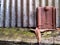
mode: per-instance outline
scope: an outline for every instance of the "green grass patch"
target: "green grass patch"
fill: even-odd
[[[35,36],[33,32],[32,34],[29,30],[30,29],[24,28],[0,28],[0,37],[4,36],[7,37],[5,36],[10,37],[17,37],[15,38],[20,37],[30,37],[31,38]]]
[[[35,34],[29,31],[31,30],[27,28],[0,28],[0,37],[5,37],[3,36],[7,37],[14,38],[20,37],[25,38],[34,38],[35,36]],[[49,31],[47,32],[41,33],[43,34],[42,37],[47,38],[54,36],[56,36],[60,33],[57,31],[53,31],[55,32]]]

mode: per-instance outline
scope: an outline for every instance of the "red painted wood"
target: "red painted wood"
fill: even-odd
[[[42,29],[55,29],[56,27],[56,8],[52,7],[47,7],[49,6],[45,7],[38,7],[38,15],[37,13],[38,17],[38,27]]]
[[[53,7],[53,25],[54,27],[52,28],[56,28],[56,9],[57,8]]]

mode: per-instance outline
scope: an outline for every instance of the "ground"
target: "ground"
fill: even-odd
[[[0,45],[3,45],[4,44],[5,45],[6,44],[6,45],[13,45],[14,44],[14,45],[19,45],[20,43],[22,45],[25,44],[25,45],[33,45],[36,44],[37,41],[36,39],[36,37],[33,31],[31,31],[31,29],[27,29],[27,28],[0,28]],[[42,40],[41,40],[41,43],[42,45],[49,45],[52,44],[52,45],[60,45],[60,31],[59,30],[56,30],[56,31],[47,31],[47,32],[41,32],[42,35]],[[5,43],[5,44],[4,43]]]

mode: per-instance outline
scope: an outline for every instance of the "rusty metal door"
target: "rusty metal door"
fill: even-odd
[[[39,7],[38,10],[38,26],[42,29],[55,29],[56,27],[56,9],[53,7]]]

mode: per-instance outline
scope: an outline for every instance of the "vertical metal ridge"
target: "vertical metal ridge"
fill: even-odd
[[[15,0],[15,27],[17,27],[17,25],[18,15],[17,10],[18,12],[17,7],[17,0]]]
[[[6,10],[6,0],[4,0],[3,4],[4,2],[3,7],[4,7],[3,12],[3,27],[5,27],[5,22]]]
[[[21,27],[23,27],[23,0],[21,0]]]
[[[35,25],[36,21],[36,13],[37,9],[36,11],[37,7],[42,6],[42,7],[47,6],[52,6],[56,7],[56,16],[57,14],[56,18],[57,22],[56,20],[56,26],[59,27],[60,22],[59,21],[60,17],[59,19],[60,15],[59,17],[60,12],[59,14],[60,10],[59,6],[60,7],[59,5],[60,1],[60,0],[1,0],[2,4],[1,2],[1,14],[0,19],[1,17],[0,21],[1,19],[0,23],[0,27],[18,27],[16,26],[21,27],[34,27],[36,24]],[[30,1],[31,1],[31,2],[30,3]],[[48,4],[47,5],[47,3],[48,3]]]
[[[35,26],[36,22],[35,19],[36,21],[36,16],[35,5],[35,0],[32,1],[33,3],[32,7],[33,5],[33,27],[36,27],[36,24]]]
[[[59,21],[60,19],[60,0],[59,0],[58,5],[59,3]],[[59,22],[59,28],[60,26],[60,20]]]
[[[9,0],[6,0],[6,18],[5,23],[5,27],[9,27]],[[8,22],[8,23],[7,24],[7,22]]]
[[[27,0],[24,0],[23,3],[23,26],[26,27],[28,26],[28,21],[27,10]]]
[[[21,27],[21,0],[17,0],[18,2],[18,27]]]
[[[32,0],[29,0],[29,27],[33,27],[33,5],[32,7],[33,3]]]
[[[54,0],[48,0],[48,6],[52,6],[52,1]]]
[[[55,0],[55,4],[56,10],[56,27],[59,27],[59,14],[60,16],[59,11],[59,0]]]
[[[12,11],[11,13],[12,9],[12,0],[10,0],[9,5],[9,15],[10,13],[9,18],[10,16],[9,21],[9,27],[11,27],[11,23],[12,17]]]
[[[36,6],[36,1],[35,4],[35,28],[36,26],[36,11],[37,13],[36,9],[37,11]]]
[[[35,0],[35,4],[36,8],[39,7],[39,0]]]
[[[15,0],[12,0],[12,17],[11,26],[14,27],[15,27]]]
[[[1,0],[0,1],[0,28],[1,26]]]
[[[46,6],[46,0],[42,0],[41,6],[44,6],[42,7]]]
[[[27,24],[28,23],[27,27],[29,27],[29,0],[27,0],[27,14],[28,19],[27,22],[28,20]]]
[[[4,0],[1,0],[1,18],[0,27],[3,27],[3,18],[4,6],[3,8],[4,4]]]

